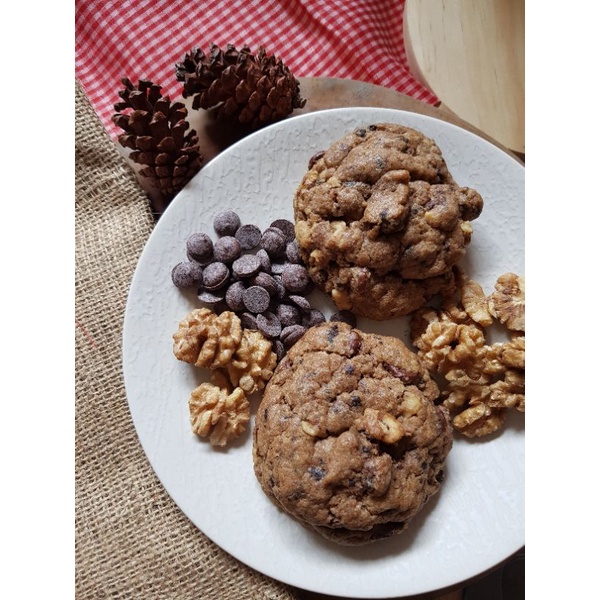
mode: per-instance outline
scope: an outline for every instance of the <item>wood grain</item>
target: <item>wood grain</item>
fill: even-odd
[[[447,109],[517,153],[525,154],[525,0],[405,0],[404,35],[409,65],[414,76],[435,93]]]

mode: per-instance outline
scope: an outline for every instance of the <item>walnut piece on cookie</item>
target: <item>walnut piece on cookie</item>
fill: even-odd
[[[266,495],[280,508],[304,525],[333,541],[346,545],[364,544],[402,532],[433,494],[439,491],[444,475],[445,460],[452,446],[452,431],[448,409],[435,403],[439,390],[419,358],[397,338],[365,333],[346,323],[322,323],[310,328],[279,363],[265,388],[253,431],[253,456],[255,473]]]
[[[381,123],[357,129],[334,143],[324,152],[314,157],[294,196],[295,231],[300,254],[312,279],[320,289],[331,296],[338,309],[345,309],[372,319],[382,320],[408,314],[447,288],[452,278],[451,268],[464,256],[472,235],[471,221],[477,218],[483,209],[483,200],[477,191],[457,185],[448,170],[440,149],[433,140],[417,131],[400,125]]]
[[[221,371],[214,371],[211,375],[211,381],[200,384],[197,388],[192,391],[189,401],[190,420],[193,432],[202,437],[208,437],[211,444],[215,446],[225,446],[228,442],[237,437],[245,430],[250,418],[249,402],[244,391],[238,387],[232,389],[228,379]]]

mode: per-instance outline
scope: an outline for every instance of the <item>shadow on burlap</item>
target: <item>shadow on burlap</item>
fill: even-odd
[[[121,364],[121,334],[128,289],[139,256],[154,224],[148,200],[116,146],[109,138],[80,87],[76,81],[76,299],[76,467],[75,478],[76,500],[76,596],[82,600],[101,598],[126,599],[245,599],[292,600],[296,597],[291,589],[248,568],[217,547],[184,516],[161,485],[147,460],[136,435],[126,401]]]

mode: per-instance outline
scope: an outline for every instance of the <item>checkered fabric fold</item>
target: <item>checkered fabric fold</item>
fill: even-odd
[[[76,76],[103,124],[114,138],[119,132],[111,118],[122,78],[149,79],[163,88],[163,94],[176,98],[181,96],[182,87],[175,77],[175,64],[194,47],[208,49],[209,44],[242,46],[246,44],[254,51],[260,46],[284,61],[296,77],[332,77],[358,80],[383,86],[432,104],[438,99],[413,77],[408,68],[403,37],[403,0],[76,0]]]

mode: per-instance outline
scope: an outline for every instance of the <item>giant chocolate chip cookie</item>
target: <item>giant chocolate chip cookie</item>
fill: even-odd
[[[313,280],[321,290],[331,295],[337,307],[377,320],[382,320],[408,314],[421,306],[437,293],[444,292],[452,279],[451,269],[464,255],[472,233],[471,221],[478,217],[483,207],[483,199],[474,189],[457,186],[448,170],[440,149],[433,140],[410,128],[392,124],[379,124],[355,130],[312,159],[309,168],[295,194],[294,209],[296,235],[301,256]]]
[[[439,391],[416,355],[396,338],[365,333],[345,323],[323,323],[310,329],[292,348],[278,366],[266,387],[256,418],[253,448],[254,467],[257,478],[268,497],[285,512],[329,539],[348,545],[365,544],[402,531],[441,485],[445,460],[452,446],[452,432],[447,410],[433,403]]]

